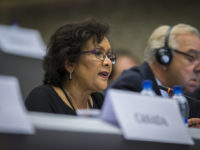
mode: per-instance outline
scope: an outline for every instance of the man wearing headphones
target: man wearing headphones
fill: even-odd
[[[159,89],[158,85],[162,85],[168,87],[173,88],[174,85],[182,85],[184,93],[189,93],[193,92],[196,88],[198,84],[198,80],[200,76],[200,35],[199,31],[195,28],[189,25],[183,24],[178,24],[172,27],[165,25],[159,27],[154,30],[149,39],[145,50],[144,57],[144,62],[141,66],[132,68],[126,71],[124,71],[118,79],[110,85],[110,88],[114,88],[135,91],[140,92],[142,89],[142,80],[151,80],[153,83],[153,89],[157,95],[168,96],[168,93],[160,89]],[[200,117],[200,103],[193,102],[189,100],[190,110],[189,118]]]

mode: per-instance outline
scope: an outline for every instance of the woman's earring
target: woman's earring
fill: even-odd
[[[70,72],[69,76],[69,80],[72,80],[72,72]]]

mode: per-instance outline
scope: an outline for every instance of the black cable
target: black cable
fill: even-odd
[[[166,91],[170,96],[172,93],[172,97],[174,94],[174,90],[170,88],[160,85],[158,85],[159,89]],[[181,94],[187,98],[197,102],[200,102],[200,100],[198,99],[193,98],[184,94]]]

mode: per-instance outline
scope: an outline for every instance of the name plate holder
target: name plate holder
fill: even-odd
[[[46,46],[44,43],[40,34],[39,31],[32,29],[23,28],[18,26],[14,26],[0,25],[0,50],[1,50],[6,53],[11,54],[23,56],[25,56],[38,59],[42,59],[44,56],[46,52],[45,53]]]
[[[128,140],[145,141],[155,142],[170,143],[189,145],[193,145],[194,143],[188,132],[187,128],[183,122],[179,109],[178,104],[174,101],[170,99],[157,96],[152,97],[143,95],[139,93],[113,89],[107,91],[101,114],[101,119],[108,122],[118,125],[121,128],[124,138]]]
[[[33,134],[35,133],[35,129],[33,125],[29,119],[26,108],[25,109],[24,103],[22,99],[19,83],[17,78],[13,76],[8,76],[0,75],[0,94],[1,98],[0,105],[0,133],[4,133],[21,134]]]

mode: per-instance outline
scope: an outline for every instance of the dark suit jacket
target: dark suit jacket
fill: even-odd
[[[197,88],[194,93],[186,94],[189,96],[193,98],[195,98],[195,100],[189,100],[189,103],[191,108],[189,109],[192,109],[191,114],[191,116],[200,118],[200,88]]]
[[[146,62],[141,65],[142,66],[136,67],[134,67],[128,70],[124,71],[118,79],[112,83],[111,84],[109,87],[110,88],[122,89],[127,90],[139,92],[142,90],[142,81],[145,80],[151,80],[153,85],[153,89],[157,95],[161,95],[161,94],[156,81],[153,73],[148,64]]]
[[[153,88],[154,92],[158,95],[161,95],[158,85],[155,79],[155,77],[151,69],[147,63],[145,61],[141,66],[132,68],[123,72],[120,77],[109,86],[109,88],[114,88],[118,89],[134,91],[139,92],[142,90],[142,81],[145,80],[151,80],[153,84]],[[193,100],[189,99],[188,100],[190,108],[189,118],[196,117],[200,117],[200,103],[194,102]]]

